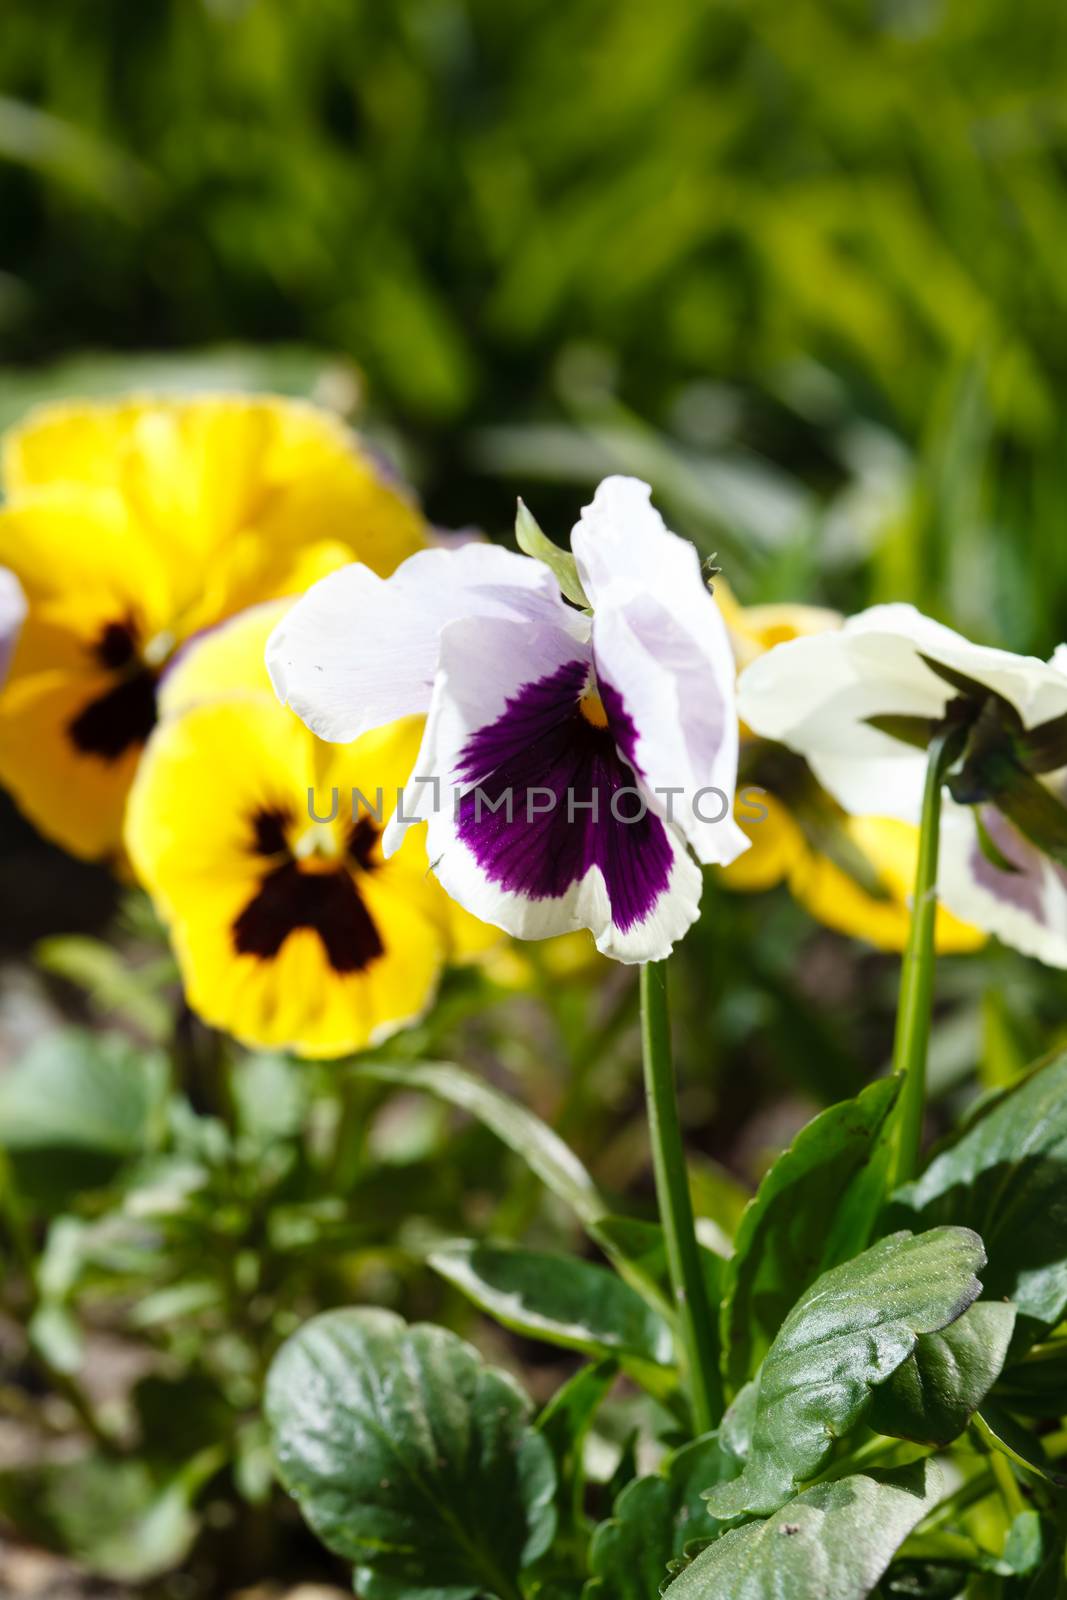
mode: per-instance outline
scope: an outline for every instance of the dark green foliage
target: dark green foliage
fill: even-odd
[[[937,1501],[941,1484],[935,1467],[920,1463],[891,1472],[860,1474],[806,1490],[765,1521],[749,1523],[726,1533],[697,1558],[669,1588],[670,1600],[792,1600],[817,1595],[838,1600],[862,1600],[872,1592],[901,1542]]]
[[[1018,1308],[1022,1333],[1034,1334],[1057,1323],[1067,1308],[1067,1109],[1067,1056],[1060,1056],[1017,1083],[997,1099],[980,1108],[972,1122],[931,1163],[920,1179],[899,1193],[891,1215],[898,1225],[927,1226],[947,1222],[973,1227],[985,1240],[989,1261],[984,1280],[988,1297],[1010,1299]]]
[[[545,1552],[554,1532],[556,1479],[549,1444],[530,1424],[528,1403],[507,1375],[484,1366],[474,1350],[445,1329],[427,1326],[408,1328],[393,1314],[368,1310],[330,1312],[307,1324],[277,1357],[268,1381],[266,1403],[282,1480],[324,1542],[356,1565],[358,1585],[368,1600],[384,1600],[417,1593],[426,1600],[470,1600],[487,1590],[507,1600],[518,1593],[518,1572]]]
[[[855,1258],[823,1274],[800,1298],[779,1329],[756,1380],[756,1399],[749,1457],[741,1478],[712,1492],[710,1508],[721,1519],[774,1512],[800,1483],[815,1476],[826,1461],[835,1438],[846,1436],[862,1419],[874,1392],[914,1353],[919,1335],[938,1331],[956,1320],[975,1299],[982,1288],[975,1275],[985,1262],[981,1239],[965,1229],[942,1228],[918,1235],[899,1233],[885,1238]]]
[[[754,1373],[788,1309],[819,1273],[847,1258],[866,1242],[870,1207],[859,1187],[848,1205],[840,1202],[847,1189],[865,1175],[887,1114],[896,1099],[898,1084],[889,1079],[869,1086],[858,1098],[833,1106],[806,1126],[770,1169],[740,1222],[724,1288],[723,1339],[726,1373],[736,1388]],[[826,1226],[832,1217],[839,1225]]]

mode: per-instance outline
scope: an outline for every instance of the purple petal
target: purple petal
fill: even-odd
[[[603,876],[615,927],[624,932],[646,919],[669,884],[674,851],[663,823],[647,809],[637,790],[637,775],[618,750],[634,748],[635,730],[618,693],[601,685],[608,726],[596,728],[581,712],[579,702],[586,683],[587,664],[580,660],[567,663],[550,675],[525,685],[508,702],[503,716],[472,734],[460,754],[459,775],[477,787],[462,796],[457,832],[491,882],[533,900],[560,898],[595,866]],[[612,812],[612,798],[627,790],[616,802],[618,817]],[[505,798],[510,792],[510,816]]]

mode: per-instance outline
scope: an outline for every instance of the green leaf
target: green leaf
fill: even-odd
[[[919,1179],[898,1192],[891,1207],[892,1226],[923,1226],[945,1223],[966,1225],[982,1235],[990,1260],[984,1276],[987,1298],[1014,1301],[1030,1339],[1040,1329],[1054,1327],[1067,1309],[1067,1055],[1058,1056],[982,1107],[958,1139],[936,1156]]]
[[[1046,1557],[1046,1542],[1043,1525],[1039,1513],[1033,1510],[1024,1510],[1014,1518],[1005,1542],[1004,1553],[1005,1562],[1016,1575],[1029,1576],[1039,1570]]]
[[[976,1415],[975,1430],[988,1446],[1004,1455],[1027,1472],[1060,1486],[1067,1486],[1067,1474],[1053,1467],[1040,1440],[1006,1411],[991,1400],[987,1400]]]
[[[402,1085],[436,1095],[476,1117],[523,1159],[543,1184],[567,1204],[588,1228],[609,1214],[609,1208],[586,1169],[560,1137],[531,1112],[478,1077],[451,1063],[417,1063],[372,1062],[360,1065],[359,1072],[378,1081]]]
[[[40,941],[34,948],[34,957],[41,968],[84,990],[96,1014],[128,1021],[154,1043],[164,1044],[173,1030],[173,1007],[161,992],[161,976],[170,979],[170,961],[166,972],[157,964],[143,968],[133,967],[124,953],[101,940],[81,935],[61,935]]]
[[[11,1151],[75,1149],[124,1159],[150,1147],[162,1131],[167,1075],[166,1060],[160,1052],[136,1047],[122,1036],[70,1028],[44,1036],[0,1082],[0,1147]]]
[[[1067,807],[1037,778],[1015,769],[1005,776],[990,797],[997,808],[1029,841],[1060,865],[1067,865]]]
[[[639,1219],[611,1215],[599,1221],[591,1231],[597,1242],[624,1276],[635,1285],[644,1298],[654,1304],[669,1319],[672,1315],[672,1294],[666,1245],[662,1228],[658,1224]],[[701,1220],[696,1223],[701,1263],[710,1303],[715,1306],[721,1299],[724,1262],[715,1252],[700,1242]]]
[[[1020,1595],[1020,1600],[1062,1600],[1067,1586],[1067,1557],[1061,1537]]]
[[[1028,772],[1035,775],[1057,771],[1067,765],[1067,712],[1016,734],[1013,744],[1016,755]]]
[[[946,664],[942,663],[920,651],[919,655],[929,669],[946,683],[957,690],[965,697],[981,705],[990,703],[1001,712],[1005,722],[1009,727],[1021,729],[1021,719],[1017,710],[1006,698],[983,683]]]
[[[979,1301],[946,1329],[919,1336],[914,1353],[876,1392],[866,1423],[880,1433],[924,1443],[945,1445],[959,1436],[993,1385],[1002,1368],[1013,1333],[1016,1315],[1014,1306],[1001,1302]]]
[[[519,498],[517,509],[515,530],[518,546],[523,553],[541,562],[551,570],[564,596],[583,609],[589,609],[589,603],[580,580],[574,556],[553,543],[544,533],[524,502]]]
[[[784,1322],[757,1377],[756,1409],[749,1457],[742,1478],[713,1492],[710,1510],[723,1520],[746,1513],[767,1514],[777,1509],[801,1481],[811,1478],[822,1468],[834,1444],[861,1421],[871,1402],[873,1387],[886,1381],[913,1353],[919,1334],[935,1332],[956,1320],[976,1298],[982,1288],[974,1274],[984,1261],[982,1241],[967,1229],[941,1228],[916,1236],[902,1232],[884,1239],[857,1257],[825,1273],[807,1290]]]
[[[807,1125],[768,1171],[743,1216],[737,1232],[734,1255],[727,1266],[722,1324],[725,1368],[728,1381],[737,1389],[755,1372],[788,1310],[818,1274],[848,1257],[865,1242],[870,1215],[862,1194],[850,1194],[850,1189],[869,1161],[900,1085],[889,1078],[872,1084],[857,1097],[829,1108]]]
[[[1039,1418],[1052,1418],[1067,1414],[1067,1338],[1060,1338],[1032,1347],[1021,1360],[1006,1368],[994,1388],[993,1397],[1011,1412]]]
[[[429,1264],[496,1320],[520,1333],[600,1358],[629,1355],[666,1368],[673,1364],[673,1342],[669,1327],[637,1294],[611,1270],[574,1257],[537,1252],[511,1246],[455,1241],[429,1251]]]
[[[360,1065],[358,1070],[365,1076],[434,1094],[476,1117],[526,1162],[545,1186],[572,1209],[589,1234],[613,1261],[621,1275],[657,1310],[666,1310],[663,1293],[656,1279],[640,1263],[641,1252],[658,1248],[655,1225],[610,1218],[610,1208],[586,1169],[562,1139],[539,1118],[482,1079],[452,1063],[404,1063],[376,1061]],[[628,1244],[642,1228],[640,1250]]]
[[[941,1479],[935,1464],[924,1461],[890,1471],[857,1474],[813,1487],[786,1504],[767,1520],[729,1530],[702,1552],[665,1592],[670,1600],[797,1600],[818,1597],[835,1600],[864,1600],[877,1585],[900,1544],[932,1508],[941,1494]]]
[[[211,1449],[189,1460],[179,1473],[160,1479],[144,1461],[92,1455],[66,1462],[49,1463],[0,1472],[0,1510],[24,1536],[70,1556],[104,1578],[140,1585],[175,1567],[189,1550],[198,1529],[192,1506],[200,1487],[222,1466],[223,1452]]]
[[[863,719],[868,725],[905,744],[926,751],[940,726],[938,719],[916,715],[890,713],[875,715]]]
[[[587,1594],[606,1600],[651,1600],[668,1577],[670,1563],[681,1557],[691,1543],[715,1537],[721,1526],[709,1512],[702,1493],[713,1485],[737,1475],[739,1463],[722,1445],[717,1433],[702,1437],[666,1457],[657,1474],[638,1478],[627,1486],[616,1501],[612,1517],[597,1528],[590,1547],[589,1570],[594,1580]]]
[[[536,1427],[548,1443],[555,1461],[558,1487],[556,1500],[561,1534],[565,1536],[582,1524],[585,1480],[583,1453],[586,1438],[598,1410],[616,1380],[618,1369],[613,1361],[605,1361],[581,1367],[554,1395],[537,1418]]]
[[[307,1074],[291,1059],[283,1056],[264,1053],[249,1056],[237,1061],[231,1075],[231,1091],[238,1130],[241,1137],[255,1146],[265,1148],[273,1143],[295,1137],[303,1125],[307,1110],[308,1096]]]
[[[265,1408],[273,1433],[279,1475],[313,1529],[330,1549],[356,1564],[356,1587],[365,1600],[471,1600],[488,1594],[499,1600],[519,1600],[519,1571],[546,1550],[554,1532],[556,1478],[549,1444],[530,1424],[528,1400],[508,1376],[484,1365],[476,1351],[445,1329],[423,1325],[409,1327],[391,1312],[343,1309],[314,1318],[286,1343],[270,1367]]]

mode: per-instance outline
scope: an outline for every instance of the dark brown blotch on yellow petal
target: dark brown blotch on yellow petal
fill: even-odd
[[[142,668],[89,703],[68,724],[68,734],[75,747],[84,754],[98,757],[107,762],[116,761],[131,748],[145,743],[157,720],[156,675],[146,668]]]
[[[252,829],[253,837],[252,848],[255,854],[270,857],[289,852],[288,831],[293,821],[292,814],[284,808],[262,809],[252,818]]]
[[[120,676],[114,686],[92,700],[69,722],[67,730],[71,741],[80,752],[110,762],[116,761],[130,749],[145,743],[157,719],[156,691],[157,675],[140,662],[138,655],[138,628],[131,618],[106,622],[89,650],[98,666]]]
[[[108,622],[102,629],[93,647],[93,653],[101,665],[109,670],[120,671],[130,665],[134,660],[136,653],[137,630],[131,620]]]
[[[377,846],[381,831],[370,817],[364,816],[355,821],[349,831],[346,843],[347,854],[352,863],[364,871],[372,871],[379,865]]]
[[[320,937],[329,965],[341,976],[363,971],[385,952],[378,931],[348,871],[340,867],[330,872],[304,871],[298,862],[289,861],[267,874],[232,928],[236,952],[266,960],[277,956],[290,933],[309,928]]]

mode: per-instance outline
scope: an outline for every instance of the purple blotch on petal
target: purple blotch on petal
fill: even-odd
[[[1016,868],[1015,872],[1002,871],[983,853],[977,834],[971,847],[971,869],[977,883],[998,899],[1025,913],[1042,925],[1047,925],[1045,897],[1044,856],[1022,836],[995,807],[988,805],[981,808],[981,821],[993,844],[1007,862]]]
[[[620,790],[637,788],[636,773],[619,752],[633,749],[637,734],[619,693],[602,682],[599,686],[608,721],[607,728],[595,728],[578,709],[588,670],[587,661],[576,659],[543,678],[522,686],[497,720],[471,735],[461,753],[458,769],[461,780],[475,784],[485,798],[479,817],[475,790],[462,796],[457,831],[489,879],[504,889],[536,901],[562,897],[595,866],[602,871],[614,925],[623,932],[646,919],[669,884],[674,850],[662,821],[649,811],[637,821],[619,821],[611,813],[611,800]],[[555,806],[527,817],[527,797],[530,790],[552,791]],[[568,820],[568,790],[577,805],[598,795],[598,815],[579,808]],[[626,819],[641,810],[637,796],[630,794],[618,804]],[[513,815],[487,809],[511,790]],[[545,802],[541,795],[534,797],[534,808]]]

